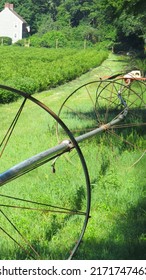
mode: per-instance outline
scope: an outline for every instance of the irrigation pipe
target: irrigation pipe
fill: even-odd
[[[6,171],[0,174],[0,186],[2,186],[11,181],[36,168],[55,158],[64,153],[68,152],[74,148],[74,144],[69,140],[65,140],[60,143],[60,144],[38,154],[31,157],[31,158],[27,159],[20,163],[12,167]],[[118,117],[114,119],[110,122],[106,124],[104,124],[97,128],[91,131],[79,136],[75,138],[76,142],[79,143],[96,135],[99,133],[109,129],[116,124],[123,120],[126,116],[128,112],[128,108],[126,106],[122,113],[117,116]]]

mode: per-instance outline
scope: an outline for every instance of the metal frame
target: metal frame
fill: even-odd
[[[49,108],[38,100],[24,92],[15,89],[4,85],[0,85],[0,88],[16,93],[24,97],[23,105],[27,99],[31,100],[33,102],[49,113],[65,131],[68,135],[69,139],[63,141],[59,144],[47,150],[35,155],[30,158],[23,161],[0,174],[0,187],[15,179],[48,162],[53,159],[55,159],[59,156],[63,154],[68,152],[73,149],[76,149],[82,165],[84,172],[86,184],[87,196],[86,210],[85,217],[82,229],[79,238],[71,252],[68,259],[72,259],[79,246],[85,232],[90,214],[91,195],[90,184],[90,180],[89,176],[88,171],[84,157],[78,144],[79,143],[113,127],[116,124],[122,121],[126,116],[128,112],[128,108],[125,102],[120,95],[120,99],[121,103],[124,109],[122,111],[118,116],[108,123],[100,126],[93,130],[75,138],[71,132],[61,119]],[[18,118],[20,114],[23,104],[18,111]],[[13,126],[15,126],[16,122],[15,120]]]

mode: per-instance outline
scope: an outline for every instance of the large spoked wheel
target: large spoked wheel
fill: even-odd
[[[96,136],[96,141],[100,141],[101,137],[113,152],[113,146],[117,148],[125,147],[136,148],[143,153],[145,150],[144,144],[138,147],[135,145],[135,134],[142,135],[142,127],[146,125],[146,99],[145,92],[146,86],[144,81],[135,80],[129,83],[125,82],[124,78],[120,77],[113,80],[111,79],[90,82],[80,87],[67,97],[60,108],[58,115],[65,122],[72,132],[75,138],[80,141],[83,138],[79,136],[81,135],[87,134],[87,140],[90,136],[90,132],[93,130],[97,130],[97,132],[103,132],[101,136]],[[61,132],[57,124],[57,136],[59,142],[62,138]],[[86,147],[85,142],[81,145]]]
[[[1,106],[0,123],[1,123],[0,146],[1,150],[0,157],[0,167],[1,171],[0,178],[0,184],[1,188],[0,197],[0,227],[1,241],[0,259],[71,259],[75,254],[80,244],[86,229],[89,217],[90,207],[90,185],[88,172],[84,158],[79,146],[73,135],[61,119],[46,106],[38,100],[21,91],[1,85],[0,89],[12,92],[23,97],[13,105],[12,103],[10,111],[5,106]],[[74,158],[74,168],[60,156],[64,153],[71,152],[76,149],[76,155]],[[55,124],[57,121],[59,129],[63,131],[63,141],[58,145],[54,131]],[[54,166],[55,160],[59,158]]]

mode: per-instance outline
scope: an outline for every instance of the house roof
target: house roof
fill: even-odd
[[[13,10],[13,4],[6,3],[4,8],[0,13],[1,13],[5,10],[7,9],[8,10],[12,13],[18,18],[23,22],[21,23],[27,23],[18,13]]]
[[[13,10],[9,8],[8,8],[14,15],[20,19],[23,23],[27,23],[18,13]]]

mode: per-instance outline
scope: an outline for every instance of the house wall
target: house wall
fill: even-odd
[[[12,43],[14,43],[19,40],[22,39],[22,21],[14,14],[7,8],[6,8],[1,12],[0,13],[0,37],[3,36],[9,37],[12,38]]]

